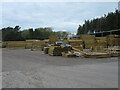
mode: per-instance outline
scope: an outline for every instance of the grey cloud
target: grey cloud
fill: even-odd
[[[73,33],[76,32],[77,29],[79,24],[83,24],[84,20],[93,18],[94,17],[101,16],[106,13],[109,12],[114,11],[117,6],[117,3],[101,3],[95,2],[97,3],[92,3],[86,2],[88,3],[72,2],[63,2],[57,3],[53,2],[47,3],[49,2],[39,3],[28,3],[30,2],[24,3],[20,2],[22,3],[14,2],[16,3],[3,3],[3,13],[2,11],[3,24],[2,22],[3,27],[10,26],[20,25],[22,28],[23,29],[31,27],[36,28],[41,27],[50,26],[57,30],[66,30]]]

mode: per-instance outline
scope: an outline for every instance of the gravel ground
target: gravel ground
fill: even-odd
[[[118,86],[118,59],[117,57],[105,58],[69,58],[58,56],[52,56],[46,55],[41,51],[31,51],[28,49],[21,49],[15,50],[3,49],[2,52],[3,61],[2,62],[2,70],[3,74],[2,76],[3,82],[2,84],[3,88],[117,88]]]

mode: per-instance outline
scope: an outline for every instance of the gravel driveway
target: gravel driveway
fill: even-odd
[[[78,58],[80,57],[74,58],[69,58],[58,56],[52,56],[46,55],[41,51],[31,51],[28,49],[19,49],[17,50],[3,49],[2,56],[3,56],[2,67],[3,77],[2,75],[3,83],[3,88],[117,88],[118,86],[118,59],[117,57],[105,58]]]

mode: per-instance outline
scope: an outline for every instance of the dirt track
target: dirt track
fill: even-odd
[[[19,50],[15,50],[3,49],[3,60],[2,64],[3,74],[3,87],[6,88],[31,88],[66,88],[64,87],[69,88],[117,88],[118,86],[118,59],[117,57],[107,58],[98,58],[100,59],[92,58],[67,58],[59,56],[53,56],[45,55],[42,51],[38,51],[22,50],[24,49]]]

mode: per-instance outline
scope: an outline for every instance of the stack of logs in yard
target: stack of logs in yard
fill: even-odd
[[[41,51],[41,46],[47,42],[49,42],[45,40],[39,41],[29,40],[27,41],[6,41],[2,42],[2,46],[0,47],[4,48],[15,49],[31,49],[32,51],[40,49]]]
[[[106,57],[119,56],[120,54],[120,36],[118,35],[109,35],[105,37],[94,37],[94,35],[81,35],[80,39],[74,40],[68,40],[62,41],[71,45],[72,45],[72,48],[70,48],[66,50],[67,49],[63,49],[62,50],[63,46],[59,46],[45,47],[44,49],[45,53],[53,56],[59,56],[63,55],[61,56],[72,57],[89,57],[87,58],[92,57],[98,58],[102,57]],[[63,47],[66,48],[68,47]]]
[[[2,42],[2,46],[0,47],[6,48],[10,48],[15,49],[19,48],[26,49],[31,49],[31,51],[40,50],[44,51],[46,55],[47,54],[48,54],[52,56],[57,56],[74,57],[104,57],[119,56],[120,54],[120,36],[118,35],[109,35],[105,37],[96,37],[93,35],[87,35],[83,34],[85,35],[80,35],[80,38],[78,39],[63,40],[61,41],[67,44],[71,45],[71,47],[65,46],[59,46],[54,44],[56,43],[54,42],[59,41],[56,37],[53,36],[48,39],[50,40],[33,41],[34,40],[24,41],[8,41]],[[47,46],[50,45],[52,46]]]

